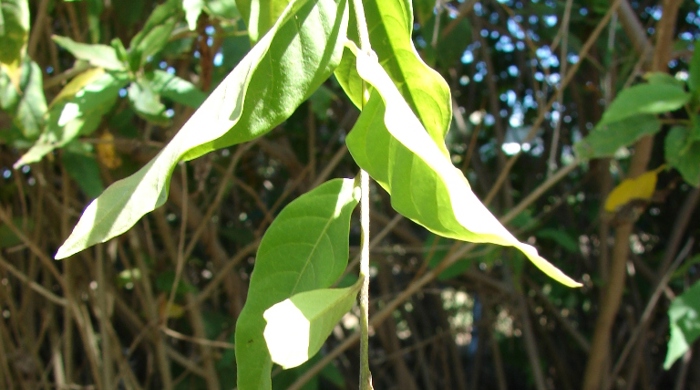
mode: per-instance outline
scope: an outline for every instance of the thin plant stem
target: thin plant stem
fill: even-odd
[[[369,203],[369,175],[365,170],[361,170],[360,175],[361,203],[361,220],[362,240],[361,245],[360,276],[362,283],[359,297],[360,305],[360,327],[361,331],[360,350],[360,390],[373,389],[369,364],[369,343],[368,339],[369,327],[368,323],[369,299],[369,258],[370,254],[369,241],[369,226],[370,220]]]

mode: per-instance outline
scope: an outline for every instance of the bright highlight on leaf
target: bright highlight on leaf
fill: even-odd
[[[681,295],[675,298],[670,305],[668,312],[670,327],[670,339],[668,342],[668,349],[664,365],[664,369],[670,369],[674,362],[686,353],[691,346],[700,336],[700,280]]]
[[[531,262],[552,278],[569,287],[581,286],[539,255],[534,247],[520,242],[506,230],[473,193],[465,177],[440,150],[416,116],[410,109],[392,81],[377,60],[376,55],[361,52],[350,42],[350,48],[356,53],[358,74],[375,88],[358,121],[346,140],[348,147],[356,162],[391,194],[392,205],[397,211],[433,232],[449,238],[480,243],[490,243],[515,247],[525,254]]]
[[[318,293],[300,294],[309,291],[328,288],[341,276],[347,265],[349,249],[348,237],[352,212],[359,200],[355,193],[355,181],[351,179],[333,179],[301,196],[284,208],[265,233],[258,250],[245,305],[237,321],[235,334],[239,389],[269,389],[271,385],[272,352],[279,362],[287,366],[297,365],[302,359],[302,355],[309,356],[319,348],[328,335],[325,330],[332,327],[342,315],[338,310],[346,312],[345,305],[354,299],[354,294],[347,290],[326,290],[325,298]],[[306,341],[285,339],[281,333],[286,314],[293,315],[289,320],[294,324],[295,337],[306,337],[305,317],[312,333]],[[268,312],[268,320],[271,326],[264,337],[266,324],[263,314],[274,305],[291,298],[291,303],[285,303]],[[334,301],[339,302],[337,307],[327,307]],[[292,349],[288,353],[284,351],[287,345]],[[334,295],[340,298],[327,300]]]
[[[635,178],[625,179],[613,189],[606,199],[604,206],[605,211],[612,213],[634,200],[650,201],[654,193],[656,186],[658,173],[666,167],[662,166],[652,171],[646,172]]]
[[[264,332],[265,340],[271,356],[272,361],[286,369],[301,365],[318,352],[333,329],[340,320],[353,306],[360,288],[361,283],[356,283],[352,287],[340,289],[319,289],[297,294],[267,309],[263,315],[267,323]]]

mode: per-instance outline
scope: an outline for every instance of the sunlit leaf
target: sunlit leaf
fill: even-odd
[[[109,70],[118,71],[122,71],[126,69],[125,65],[118,57],[114,48],[110,46],[99,44],[87,44],[76,42],[69,38],[53,35],[52,40],[70,52],[76,59],[84,60],[90,63],[91,65]]]
[[[0,68],[3,68],[8,75],[14,86],[19,90],[19,83],[21,70],[21,66],[29,35],[30,23],[30,16],[28,0],[2,0],[0,3]]]
[[[682,107],[689,101],[691,95],[678,86],[664,83],[656,83],[654,84],[640,84],[622,90],[613,101],[603,115],[600,124],[609,124],[633,116],[643,114],[658,114],[666,112],[673,111]]]
[[[54,99],[49,110],[46,122],[46,128],[34,145],[15,163],[14,168],[38,161],[53,150],[69,143],[80,135],[92,133],[98,126],[106,113],[110,111],[114,105],[118,96],[118,91],[126,84],[127,80],[118,78],[108,73],[94,71],[86,80],[78,80],[81,86],[73,95],[68,94],[59,94],[60,100]],[[75,89],[69,84],[65,89],[70,89],[72,94]]]
[[[248,33],[251,43],[255,43],[264,35],[265,35],[274,24],[285,9],[290,1],[288,0],[237,0],[236,4],[248,28]]]
[[[655,170],[646,172],[634,178],[629,178],[624,180],[613,189],[607,197],[603,208],[608,212],[615,212],[625,205],[634,200],[650,201],[654,193],[656,186],[658,173],[666,166],[661,166]]]
[[[214,91],[161,152],[145,166],[130,177],[115,182],[97,199],[88,206],[73,232],[56,254],[56,258],[64,258],[96,243],[103,242],[124,232],[134,225],[142,216],[163,204],[167,198],[170,177],[175,166],[180,161],[195,158],[214,150],[253,139],[266,133],[283,121],[329,76],[340,59],[347,21],[346,3],[326,0],[317,2],[297,1],[292,3],[283,16],[273,28],[249,53]]]
[[[19,90],[12,83],[8,74],[4,71],[0,70],[0,108],[11,114],[14,123],[21,132],[25,140],[32,140],[36,139],[43,129],[45,121],[44,115],[47,110],[47,105],[43,89],[43,76],[40,68],[36,63],[26,58],[22,65]]]
[[[668,349],[664,364],[664,369],[669,370],[674,362],[686,353],[694,342],[700,337],[700,281],[696,281],[694,285],[672,301],[668,311],[670,330],[670,338],[668,342]]]
[[[130,65],[132,70],[135,71],[148,61],[149,57],[159,52],[165,45],[168,41],[173,30],[182,13],[179,2],[179,0],[169,0],[164,3],[157,6],[149,17],[141,30],[131,40],[129,49],[130,53]]]
[[[236,330],[236,350],[239,378],[239,389],[270,389],[270,376],[272,361],[264,336],[265,325],[264,312],[274,305],[300,293],[329,287],[339,278],[346,267],[349,247],[348,238],[350,217],[358,201],[354,180],[348,179],[334,179],[301,196],[284,208],[265,233],[258,251],[245,306],[237,321]],[[303,308],[310,301],[302,297],[298,304]]]
[[[189,29],[193,31],[197,28],[197,21],[202,11],[204,4],[204,0],[182,0],[182,6],[185,12],[185,18],[187,22]]]
[[[132,107],[137,114],[150,122],[164,126],[169,123],[169,119],[165,114],[166,109],[165,105],[161,102],[160,97],[154,90],[149,80],[141,77],[129,84],[128,91],[128,97]]]
[[[518,241],[491,213],[479,200],[472,191],[466,179],[430,137],[375,57],[355,49],[357,53],[357,72],[376,89],[365,106],[359,119],[346,140],[348,147],[356,162],[390,193],[392,205],[398,212],[435,233],[450,238],[480,243],[490,243],[515,247],[524,253],[530,261],[546,274],[565,285],[573,287],[581,286],[539,255],[534,247]]]
[[[413,23],[411,2],[407,0],[388,1],[380,0],[363,0],[372,47],[376,53],[382,66],[398,88],[400,93],[444,154],[448,155],[444,140],[452,118],[451,104],[449,88],[443,78],[434,70],[425,64],[417,53],[412,40]],[[336,72],[336,78],[357,107],[362,107],[362,81],[355,69],[355,62],[351,52],[347,52]],[[356,29],[351,26],[347,34],[357,42]]]
[[[203,103],[206,98],[206,94],[197,88],[194,84],[175,75],[161,70],[157,70],[151,73],[147,73],[146,77],[150,82],[152,89],[160,95],[173,101],[193,108],[197,108]]]
[[[301,365],[318,352],[337,323],[354,306],[361,284],[357,283],[351,287],[339,289],[317,289],[296,294],[272,306],[263,313],[266,321],[264,336],[272,361],[286,369]]]

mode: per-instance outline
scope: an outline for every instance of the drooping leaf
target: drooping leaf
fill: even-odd
[[[572,287],[581,286],[539,255],[534,247],[518,241],[491,213],[476,197],[463,174],[453,166],[450,160],[430,137],[375,57],[357,50],[357,72],[375,89],[346,141],[348,147],[356,162],[390,193],[393,208],[403,215],[433,232],[442,236],[471,242],[496,244],[515,247],[525,254],[531,262],[546,274],[563,284]]]
[[[93,66],[103,68],[107,70],[118,71],[122,71],[126,69],[125,65],[118,57],[115,49],[111,46],[99,44],[87,44],[76,42],[67,37],[57,36],[52,36],[53,41],[70,52],[74,56],[78,59],[87,61]]]
[[[272,361],[286,369],[301,365],[318,352],[337,323],[354,306],[361,284],[357,283],[351,287],[336,289],[317,289],[296,294],[274,305],[265,311],[263,316],[267,323],[263,333]]]
[[[700,140],[694,139],[692,130],[682,126],[674,126],[666,137],[664,146],[666,159],[669,164],[680,172],[684,180],[690,184],[696,187],[700,185]]]
[[[658,173],[666,166],[662,166],[654,170],[646,172],[634,178],[629,178],[624,180],[613,189],[607,197],[604,206],[605,211],[612,213],[615,212],[633,200],[637,200],[650,201],[654,193],[656,186]]]
[[[4,68],[13,84],[18,90],[22,63],[29,35],[30,23],[30,16],[28,0],[2,0],[0,3],[0,68]]]
[[[612,123],[605,124],[601,122],[583,139],[576,143],[574,147],[578,155],[582,158],[596,158],[613,156],[619,148],[631,145],[645,135],[651,135],[657,133],[661,128],[661,123],[654,115],[648,114],[642,114],[628,117]]]
[[[270,376],[272,361],[264,336],[265,322],[262,314],[272,306],[299,293],[330,287],[347,267],[349,223],[352,211],[358,202],[354,181],[350,179],[334,179],[301,196],[284,208],[267,230],[260,244],[245,306],[236,323],[236,352],[238,368],[238,385],[241,390],[253,389],[258,390],[270,389]],[[301,302],[307,302],[303,296]]]
[[[152,160],[133,175],[113,184],[97,199],[88,206],[73,232],[56,254],[56,258],[64,258],[96,243],[103,242],[124,232],[134,225],[142,216],[163,204],[167,198],[170,177],[177,162],[198,157],[210,151],[253,139],[266,133],[291,115],[295,108],[326,80],[340,60],[347,23],[347,1],[324,0],[311,2],[302,0],[293,2],[271,30],[212,93],[164,149]]]
[[[127,80],[116,77],[109,73],[97,72],[93,69],[87,79],[81,79],[76,81],[82,85],[74,95],[60,93],[51,105],[46,122],[46,128],[37,141],[14,165],[15,169],[20,166],[38,161],[51,151],[67,144],[80,135],[90,134],[98,127],[104,115],[112,109],[118,96],[118,91],[126,84]],[[73,92],[76,88],[69,83],[65,88]]]
[[[681,295],[676,297],[671,303],[668,313],[670,324],[670,338],[668,342],[668,349],[664,364],[664,369],[669,370],[674,362],[686,353],[691,346],[700,336],[700,280]]]
[[[654,84],[642,84],[633,86],[620,92],[610,105],[603,115],[600,124],[609,124],[633,116],[644,114],[657,114],[676,110],[682,107],[689,101],[691,95],[678,86],[664,83],[656,83]]]
[[[248,28],[248,34],[251,43],[256,43],[273,26],[288,4],[291,0],[236,0],[237,7],[241,14]]]
[[[413,22],[411,1],[407,0],[388,1],[382,0],[363,0],[372,47],[379,59],[381,65],[389,75],[410,107],[443,153],[448,155],[444,140],[452,118],[451,104],[449,88],[443,78],[434,70],[424,63],[417,53],[412,40]],[[336,72],[336,78],[357,107],[362,107],[362,81],[355,69],[355,60],[349,51]],[[348,30],[348,34],[351,38],[356,37],[356,28],[351,25]]]

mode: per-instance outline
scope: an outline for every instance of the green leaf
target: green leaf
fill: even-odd
[[[608,124],[633,116],[643,114],[657,114],[676,110],[684,106],[689,100],[691,95],[685,92],[682,87],[664,83],[657,83],[653,84],[642,84],[633,86],[620,92],[610,105],[603,115],[599,125]]]
[[[87,61],[93,66],[105,68],[107,70],[118,71],[122,71],[126,69],[125,65],[118,57],[116,50],[111,46],[99,44],[87,44],[76,42],[69,38],[54,35],[52,37],[53,41],[70,52],[74,56],[78,59]]]
[[[444,139],[452,119],[451,102],[449,88],[443,78],[426,64],[418,55],[412,41],[413,20],[410,0],[387,1],[383,0],[363,0],[372,47],[378,57],[380,63],[398,88],[401,94],[445,156],[449,155],[444,143]],[[355,63],[351,52],[347,52],[336,74],[338,81],[358,108],[362,106],[362,83],[355,69]],[[356,29],[351,26],[348,31],[350,36]]]
[[[104,189],[103,183],[100,174],[99,165],[94,156],[83,148],[78,147],[73,150],[65,149],[62,154],[62,164],[68,173],[76,182],[82,191],[91,199],[96,198]]]
[[[672,301],[668,311],[670,323],[670,338],[668,342],[668,349],[664,365],[664,369],[669,370],[674,362],[688,351],[690,347],[700,336],[700,281],[696,281],[694,285]]]
[[[104,115],[112,109],[118,96],[118,91],[128,82],[111,74],[102,72],[98,69],[89,70],[89,77],[77,80],[80,84],[84,84],[74,95],[59,93],[60,98],[56,98],[49,109],[46,128],[37,141],[14,165],[15,169],[20,166],[38,161],[53,150],[67,144],[79,136],[92,133],[99,125]],[[70,82],[63,90],[74,91]]]
[[[182,0],[182,6],[185,12],[185,18],[187,22],[188,27],[191,31],[195,30],[197,26],[197,22],[203,8],[204,4],[204,0]]]
[[[265,233],[258,250],[255,266],[252,274],[246,303],[237,321],[236,330],[236,352],[238,367],[239,389],[269,389],[272,360],[264,338],[265,321],[263,317],[264,312],[277,303],[303,292],[329,287],[339,278],[347,266],[349,223],[352,212],[358,202],[354,181],[350,179],[334,179],[301,196],[284,208]]]
[[[165,115],[166,106],[160,100],[160,96],[156,93],[148,80],[144,78],[140,78],[131,83],[128,89],[128,98],[133,108],[137,114],[147,120],[163,126],[168,124],[169,120]]]
[[[696,46],[693,53],[689,66],[689,70],[688,89],[696,95],[700,94],[700,48],[696,42]]]
[[[243,17],[248,29],[248,33],[251,43],[256,43],[270,30],[290,2],[289,0],[236,0],[237,7]]]
[[[21,66],[29,35],[30,23],[30,16],[28,0],[2,0],[0,3],[0,68],[4,68],[17,88],[19,84],[20,72]]]
[[[694,140],[690,137],[690,130],[682,126],[674,126],[666,137],[665,142],[665,156],[668,163],[679,171],[686,182],[696,187],[700,185],[700,147],[700,141]]]
[[[193,108],[197,108],[203,103],[206,98],[206,94],[197,88],[194,84],[175,75],[161,70],[147,73],[146,76],[149,80],[154,91],[164,97],[176,102]]]
[[[142,216],[163,204],[167,198],[170,177],[175,166],[180,161],[195,158],[216,149],[251,140],[264,134],[289,117],[295,109],[320,85],[327,79],[340,60],[347,23],[347,5],[345,1],[294,1],[270,32],[250,52],[216,89],[161,152],[145,166],[128,178],[115,182],[99,197],[88,206],[73,232],[56,254],[56,258],[65,258],[89,246],[102,242],[123,233],[135,224]]]
[[[534,247],[518,241],[490,212],[473,193],[466,179],[430,137],[377,60],[375,56],[360,52],[357,48],[357,72],[376,89],[365,106],[355,126],[346,139],[348,147],[356,162],[390,193],[393,209],[436,234],[449,238],[480,243],[490,243],[515,247],[525,254],[529,260],[546,274],[563,284],[572,287],[581,286],[539,255]]]
[[[656,116],[649,114],[644,114],[624,118],[613,123],[604,124],[602,121],[583,139],[576,143],[574,147],[578,155],[582,158],[596,158],[613,156],[619,148],[631,145],[646,135],[651,135],[657,133],[661,128],[661,123]]]
[[[263,333],[272,361],[286,369],[301,365],[320,350],[333,329],[340,320],[353,306],[361,286],[359,282],[351,287],[338,289],[317,289],[296,294],[274,305],[265,311],[263,316],[267,323]]]
[[[22,65],[19,90],[12,83],[8,74],[0,69],[0,109],[6,110],[12,116],[13,122],[21,132],[24,139],[33,140],[37,138],[44,126],[44,115],[47,110],[47,105],[43,90],[43,76],[41,70],[38,65],[27,57]]]
[[[133,71],[135,71],[141,66],[146,63],[149,57],[159,52],[167,43],[174,28],[181,15],[181,10],[177,0],[168,0],[168,1],[156,7],[147,20],[142,30],[131,39],[130,46],[130,63]]]
[[[682,80],[680,80],[667,73],[663,72],[650,72],[645,74],[643,78],[650,84],[666,84],[674,86],[681,88],[684,88],[685,84]]]
[[[232,20],[238,18],[241,16],[234,0],[206,0],[205,8],[210,15],[214,17],[223,19]]]

